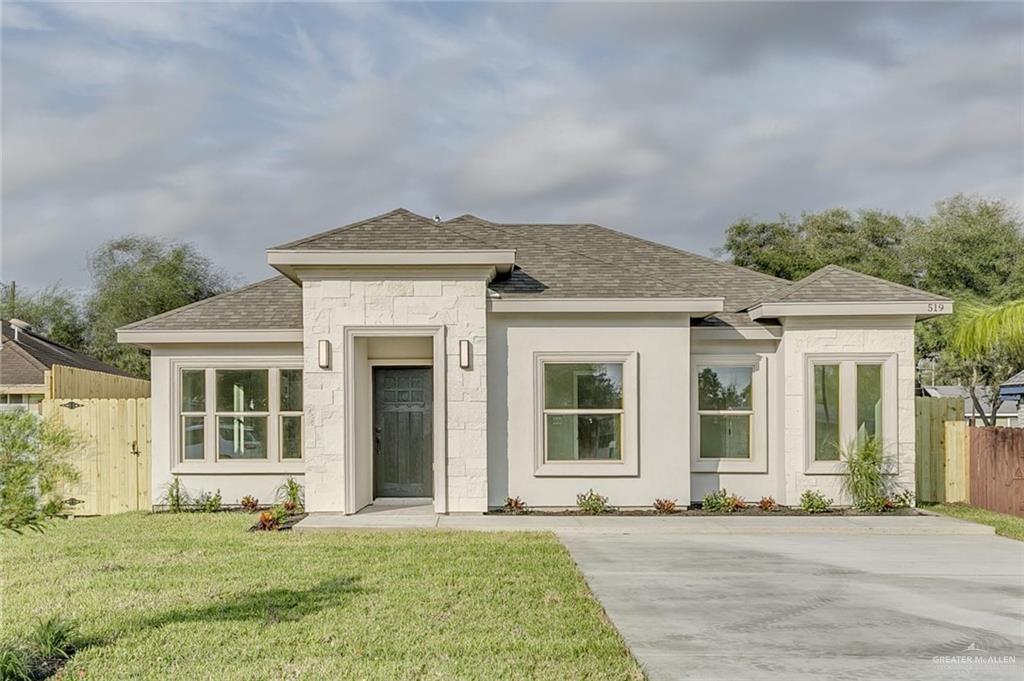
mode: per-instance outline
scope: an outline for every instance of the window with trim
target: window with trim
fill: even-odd
[[[543,378],[544,460],[549,462],[594,461],[621,461],[623,457],[623,364],[610,362],[590,363],[558,362],[543,362]]]
[[[297,369],[249,368],[185,369],[180,370],[180,460],[184,462],[223,461],[273,461],[297,460],[302,458],[302,371]]]
[[[754,370],[752,366],[706,366],[699,369],[697,379],[697,398],[699,439],[698,455],[700,459],[750,459],[752,455],[752,428],[753,414],[752,389]]]
[[[813,382],[813,461],[818,462],[839,462],[841,457],[841,452],[846,445],[862,442],[870,438],[882,439],[883,435],[883,402],[885,362],[860,360],[815,360],[811,366],[811,378]]]

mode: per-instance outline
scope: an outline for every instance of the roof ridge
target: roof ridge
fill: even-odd
[[[585,253],[581,253],[536,237],[531,235],[526,237],[508,232],[504,227],[528,226],[528,224],[500,223],[495,223],[470,215],[466,215],[452,219],[467,218],[476,220],[493,229],[499,230],[511,238],[525,238],[539,244],[577,256],[606,266],[610,266],[628,274],[633,277],[659,281],[675,288],[679,287],[680,283],[653,276],[642,276],[616,263],[601,259]],[[700,291],[707,297],[719,297],[701,287]],[[587,223],[577,223],[573,226],[579,226]]]
[[[280,279],[287,280],[289,279],[283,275],[277,275],[269,278],[248,284],[239,288],[202,299],[186,305],[169,310],[163,313],[142,319],[120,327],[116,330],[129,330],[139,325],[167,317],[168,316],[201,306],[207,303],[234,295]]]
[[[916,288],[886,279],[847,268],[837,264],[829,263],[816,270],[797,282],[781,296],[774,298],[772,302],[783,302],[794,294],[799,293],[808,285],[817,281],[834,272],[850,274],[906,291],[932,296],[937,300],[948,300],[948,298],[942,297],[925,290]],[[766,298],[752,304],[752,306],[768,299]]]
[[[278,250],[289,249],[332,234],[349,230],[383,218],[395,215],[407,215],[435,224],[431,219],[413,212],[402,207],[398,207],[384,213],[348,224],[328,229],[318,233],[300,238],[296,240],[272,247],[267,250]]]

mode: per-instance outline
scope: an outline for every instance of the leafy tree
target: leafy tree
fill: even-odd
[[[117,344],[116,328],[224,292],[233,282],[190,244],[175,243],[152,237],[133,235],[109,241],[89,257],[88,266],[93,279],[93,289],[85,304],[88,327],[87,349],[94,356],[138,376],[148,376],[149,367],[148,354],[143,349]]]
[[[55,285],[33,292],[25,292],[6,285],[0,299],[0,317],[6,319],[17,318],[27,322],[38,332],[50,339],[72,349],[81,350],[85,348],[86,325],[77,297],[68,289]]]
[[[905,242],[908,231],[906,221],[894,215],[878,211],[861,211],[855,214],[841,207],[816,213],[804,213],[798,221],[782,214],[775,221],[759,222],[743,219],[728,228],[723,251],[728,254],[733,263],[786,279],[798,280],[828,264],[834,264],[902,283],[911,283],[911,274],[904,257]]]
[[[958,310],[953,321],[953,332],[950,349],[954,362],[959,361],[965,369],[970,371],[969,391],[976,412],[981,414],[985,425],[995,425],[995,418],[1002,401],[998,396],[998,384],[1024,366],[1024,300],[1017,300],[997,305],[965,305]],[[986,385],[990,396],[990,412],[986,413],[978,398],[976,385]]]
[[[778,220],[756,223],[746,218],[728,228],[723,252],[733,263],[795,281],[828,264],[837,264],[850,269],[954,298],[958,305],[989,305],[1024,298],[1024,232],[1020,215],[1010,204],[997,200],[959,195],[937,203],[934,213],[924,218],[911,216],[903,218],[879,211],[862,211],[854,214],[842,208],[803,214],[798,221],[783,215]],[[968,357],[951,346],[955,321],[941,316],[918,325],[917,355],[936,360],[935,380],[970,385],[996,385],[1021,367],[1002,345]]]
[[[40,530],[45,519],[59,513],[63,508],[63,502],[58,492],[61,485],[78,481],[78,472],[69,459],[79,440],[74,432],[54,419],[43,419],[29,410],[0,411],[0,528],[19,532],[25,528]]]

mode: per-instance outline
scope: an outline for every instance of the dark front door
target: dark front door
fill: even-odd
[[[428,367],[376,367],[373,371],[374,468],[374,497],[432,497],[432,370]]]

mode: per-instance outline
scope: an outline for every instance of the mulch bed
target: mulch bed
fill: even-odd
[[[33,660],[31,664],[30,674],[33,681],[40,681],[54,677],[69,661],[71,657],[75,654],[76,650],[73,647],[66,651],[66,656],[55,656]]]
[[[736,516],[762,516],[766,517],[777,516],[912,516],[925,514],[913,508],[903,508],[877,513],[861,511],[849,508],[838,508],[819,513],[808,513],[798,508],[780,507],[772,511],[762,511],[754,506],[731,512],[719,512],[705,511],[699,508],[682,509],[667,513],[660,513],[651,509],[614,509],[598,515],[605,516]],[[582,512],[576,509],[531,509],[524,513],[514,513],[500,509],[487,511],[487,515],[523,515],[546,516],[581,516],[596,515]]]

